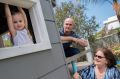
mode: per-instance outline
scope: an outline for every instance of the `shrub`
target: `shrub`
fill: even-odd
[[[120,44],[113,44],[111,47],[112,50],[117,60],[120,60]]]

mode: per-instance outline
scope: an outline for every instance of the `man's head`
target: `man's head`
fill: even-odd
[[[64,22],[64,31],[67,35],[68,34],[73,30],[75,23],[74,25],[74,20],[71,18],[66,18]]]

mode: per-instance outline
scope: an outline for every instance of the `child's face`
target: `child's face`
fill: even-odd
[[[13,20],[13,24],[15,29],[17,30],[21,30],[24,29],[25,25],[24,20],[22,14],[18,13],[12,16]]]

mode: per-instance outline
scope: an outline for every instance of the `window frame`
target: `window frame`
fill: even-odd
[[[51,45],[48,34],[44,18],[42,11],[41,4],[40,6],[40,1],[38,0],[9,0],[11,1],[7,0],[0,0],[1,3],[5,3],[10,4],[15,6],[19,6],[25,8],[29,10],[30,18],[32,18],[31,20],[33,28],[33,30],[35,37],[36,40],[36,44],[24,45],[20,46],[16,46],[10,47],[0,48],[0,59],[3,59],[17,56],[27,54],[36,52],[45,50],[53,48],[51,46]],[[20,2],[21,1],[23,2]]]

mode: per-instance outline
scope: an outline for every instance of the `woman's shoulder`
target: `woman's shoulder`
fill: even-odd
[[[114,67],[111,67],[107,69],[109,73],[110,72],[117,73],[120,75],[120,71],[117,67],[113,66]]]
[[[80,71],[81,72],[89,72],[94,71],[94,69],[95,65],[93,64],[82,68]]]
[[[116,67],[114,66],[107,69],[107,76],[113,79],[120,79],[120,70]]]
[[[79,71],[80,76],[81,74],[82,79],[94,79],[94,72],[95,74],[94,69],[94,65],[93,64],[88,66],[87,66],[83,68]]]
[[[109,67],[108,70],[118,70],[119,72],[119,69],[115,66],[111,67]]]

